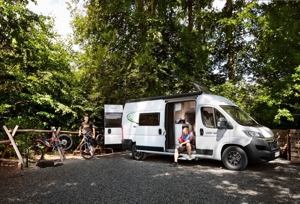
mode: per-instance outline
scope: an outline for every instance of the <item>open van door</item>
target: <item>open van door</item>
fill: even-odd
[[[104,127],[105,131],[104,132],[104,145],[110,145],[121,144],[122,134],[122,122],[123,106],[121,105],[104,105],[104,112],[105,110],[104,117]]]

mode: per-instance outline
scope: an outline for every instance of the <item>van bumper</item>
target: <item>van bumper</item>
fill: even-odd
[[[272,142],[268,142],[264,140],[260,139],[252,139],[251,143],[248,145],[244,147],[248,157],[248,161],[249,163],[266,162],[273,160],[279,157],[280,155],[280,147],[278,141],[276,140]]]
[[[122,139],[122,148],[125,152],[127,150],[131,151],[132,147],[132,143],[133,143],[131,139]]]

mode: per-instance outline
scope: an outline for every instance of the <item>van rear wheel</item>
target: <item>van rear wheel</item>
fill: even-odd
[[[133,144],[132,147],[132,158],[136,160],[144,160],[146,157],[146,153],[137,151],[136,148],[136,144]]]
[[[225,167],[230,170],[240,171],[244,169],[248,164],[248,160],[247,155],[243,149],[239,147],[235,146],[231,146],[226,148],[222,155],[222,161]]]

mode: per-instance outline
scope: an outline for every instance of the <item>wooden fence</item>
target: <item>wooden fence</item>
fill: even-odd
[[[5,148],[1,158],[0,159],[0,165],[3,165],[3,162],[17,162],[18,164],[18,169],[22,170],[23,168],[24,170],[24,162],[21,154],[14,140],[14,137],[16,133],[36,132],[41,133],[52,133],[52,136],[57,136],[61,133],[72,134],[78,134],[78,132],[72,131],[60,131],[61,128],[60,127],[56,130],[54,127],[49,130],[45,130],[25,129],[18,129],[19,126],[17,124],[13,130],[9,130],[4,124],[3,128],[5,131],[8,137],[8,139],[6,140],[0,140],[0,144],[4,144],[5,146]],[[12,159],[4,159],[4,157],[10,145],[12,145],[16,154],[18,158],[18,160]],[[66,160],[63,150],[62,153],[59,149],[59,153],[61,161],[63,161],[65,158]]]
[[[289,131],[288,138],[288,150],[289,150],[287,154],[288,156],[287,158],[292,162],[296,163],[300,163],[300,129],[292,129]]]
[[[277,138],[279,142],[281,151],[281,157],[285,158],[288,160],[289,160],[294,163],[300,163],[300,129],[296,129],[280,130],[275,129],[273,130],[272,130],[274,134]]]
[[[16,133],[25,133],[29,132],[44,133],[52,133],[52,137],[56,137],[60,134],[77,134],[78,136],[79,131],[61,131],[61,130],[60,126],[56,131],[56,127],[51,127],[51,130],[46,130],[26,129],[17,129],[19,128],[18,124],[13,130],[9,130],[4,124],[3,128],[5,131],[8,137],[8,139],[4,140],[0,140],[0,145],[4,143],[5,147],[0,159],[0,165],[3,165],[3,162],[17,162],[18,164],[18,169],[22,170],[23,168],[24,170],[24,162],[21,154],[20,153],[18,148],[14,140],[14,137]],[[15,152],[18,157],[18,160],[14,159],[5,159],[4,157],[6,153],[11,146],[13,146]],[[103,150],[107,150],[113,153],[113,149],[111,148],[106,148],[98,146],[95,149],[95,151],[99,151],[101,155]],[[62,163],[66,158],[64,152],[59,150],[59,152],[58,150],[60,157]],[[73,154],[77,154],[79,148],[83,141],[83,138],[81,142],[73,153]],[[44,151],[47,151],[47,147],[46,150]],[[95,132],[98,133],[100,132]]]

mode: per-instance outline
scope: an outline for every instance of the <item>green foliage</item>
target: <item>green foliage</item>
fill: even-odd
[[[169,1],[159,2],[151,0],[147,1],[118,1],[110,2],[99,0],[85,2],[84,6],[86,13],[81,11],[74,0],[72,5],[74,17],[73,26],[75,33],[75,42],[80,44],[83,52],[78,55],[76,64],[80,65],[78,75],[79,84],[85,84],[81,92],[86,100],[82,99],[81,112],[96,113],[94,117],[103,118],[103,104],[108,103],[123,104],[127,99],[179,93],[191,91],[190,82],[195,81],[212,87],[218,93],[231,99],[262,123],[274,127],[279,124],[283,126],[293,126],[289,121],[297,122],[299,108],[296,98],[300,86],[289,83],[297,77],[294,69],[299,66],[297,44],[299,38],[297,34],[298,26],[296,22],[298,13],[298,3],[274,2],[270,3],[240,0],[236,1],[227,0],[228,6],[230,1],[233,5],[220,11],[212,9],[212,1]],[[225,83],[230,68],[234,73],[234,79]],[[232,9],[232,14],[228,13],[228,9]],[[289,12],[289,18],[283,17]]]
[[[68,51],[68,47],[58,40],[58,36],[53,30],[53,19],[33,13],[26,8],[27,1],[0,1],[0,20],[1,24],[0,29],[0,74],[1,78],[0,87],[0,122],[12,128],[17,125],[23,128],[27,128],[48,129],[53,126],[69,127],[77,113],[72,110],[72,100],[71,91],[73,74],[71,71],[70,63],[71,59]]]
[[[241,108],[250,114],[251,112],[251,105],[254,99],[255,87],[252,86],[244,81],[240,81],[236,83],[234,83],[229,81],[221,85],[213,87],[211,89],[215,94],[220,95],[224,97],[229,99],[235,103]]]
[[[297,79],[300,62],[299,46],[300,38],[299,32],[300,26],[297,20],[300,16],[299,12],[300,8],[298,2],[276,2],[268,4],[263,4],[258,7],[257,8],[260,14],[256,21],[258,28],[253,42],[257,50],[254,56],[260,63],[253,67],[252,72],[256,80],[263,88],[269,97],[270,101],[265,101],[266,105],[271,109],[274,114],[273,119],[275,123],[281,126],[286,126],[290,128],[295,128],[299,126],[300,119],[298,89],[297,90],[298,79]]]
[[[151,9],[145,5],[140,9],[129,1],[116,2],[96,1],[86,2],[86,16],[74,8],[74,27],[76,35],[75,42],[79,42],[85,52],[79,56],[77,63],[79,67],[79,83],[85,85],[80,95],[84,95],[86,100],[82,100],[81,112],[99,115],[103,114],[103,104],[108,103],[124,104],[127,99],[186,92],[191,90],[190,81],[200,81],[206,84],[212,84],[212,69],[209,63],[208,56],[207,40],[210,35],[208,27],[213,19],[212,15],[204,9],[211,5],[211,0],[201,4],[196,3],[189,9],[184,2],[175,3],[171,1],[155,4],[154,0]],[[192,30],[182,22],[186,17],[186,13],[194,13],[189,21],[198,29]],[[173,9],[176,7],[183,7],[179,10]],[[158,11],[153,12],[154,6]]]
[[[201,79],[206,82],[210,82],[205,78],[210,75],[212,70],[208,65],[207,41],[205,40],[210,33],[205,30],[191,30],[182,22],[187,18],[183,13],[192,12],[191,18],[192,26],[202,29],[202,19],[210,20],[209,12],[204,10],[212,1],[208,1],[201,4],[194,2],[193,8],[187,8],[187,2],[160,1],[123,1],[111,2],[100,0],[96,1],[85,1],[86,16],[81,12],[74,2],[72,10],[74,15],[73,25],[75,32],[75,42],[79,43],[84,52],[77,57],[79,84],[85,84],[81,94],[88,98],[85,108],[88,107],[99,115],[103,113],[103,103],[124,104],[127,99],[178,93],[190,91],[190,82]],[[191,41],[195,41],[192,46]]]

